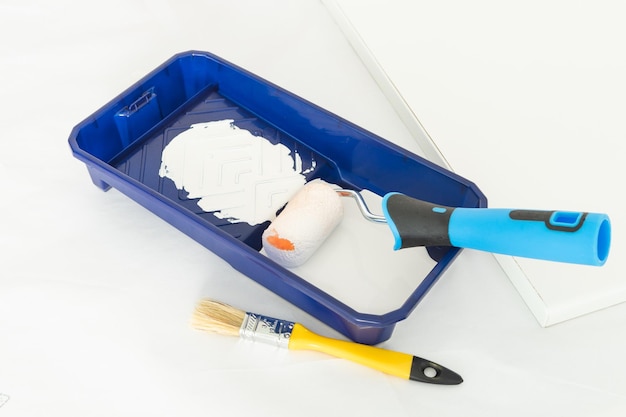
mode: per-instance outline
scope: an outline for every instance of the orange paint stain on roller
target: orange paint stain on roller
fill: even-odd
[[[265,241],[274,247],[279,250],[286,251],[291,251],[295,250],[294,244],[288,239],[282,238],[278,235],[274,229],[272,229],[274,234],[269,234],[266,236]]]

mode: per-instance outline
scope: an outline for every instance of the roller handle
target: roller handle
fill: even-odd
[[[580,212],[505,209],[450,207],[437,205],[410,197],[399,193],[389,193],[383,199],[383,212],[395,238],[394,250],[418,246],[451,246],[474,249],[509,255],[561,262],[599,266],[605,263],[610,250],[611,228],[609,217],[605,214]]]

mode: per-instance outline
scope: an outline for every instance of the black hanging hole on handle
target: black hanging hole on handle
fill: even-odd
[[[461,376],[455,372],[445,367],[431,361],[414,356],[413,359],[409,379],[416,381],[442,385],[457,385],[463,382],[463,380]]]
[[[438,370],[430,366],[428,366],[423,369],[423,374],[428,378],[433,378],[437,377],[439,373]]]

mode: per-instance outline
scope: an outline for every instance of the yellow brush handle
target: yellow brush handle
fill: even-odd
[[[406,379],[410,379],[412,365],[414,356],[408,354],[386,350],[381,348],[323,337],[310,331],[303,326],[296,323],[291,333],[288,348],[295,350],[312,350],[322,352],[337,357],[349,360],[383,372],[392,375]]]

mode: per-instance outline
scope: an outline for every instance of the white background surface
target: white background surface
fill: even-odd
[[[502,207],[601,212],[610,214],[613,230],[612,253],[623,254],[626,219],[626,200],[621,192],[626,157],[622,149],[626,133],[623,120],[626,109],[626,57],[624,53],[626,5],[620,1],[575,2],[559,0],[506,3],[484,0],[473,2],[453,1],[433,2],[326,0],[360,53],[368,57],[368,66],[388,90],[394,88],[391,101],[404,100],[400,113],[415,112],[450,168],[476,182],[487,196],[491,207]],[[614,254],[603,268],[539,261],[532,259],[497,257],[542,325],[550,325],[626,301],[625,259]]]
[[[399,324],[385,347],[429,358],[458,371],[466,381],[458,387],[441,387],[404,381],[315,353],[282,351],[229,338],[198,333],[189,327],[189,317],[198,298],[210,296],[250,310],[300,322],[321,334],[339,336],[330,329],[233,270],[229,265],[113,189],[105,194],[91,184],[84,166],[72,157],[66,139],[74,125],[173,54],[188,49],[209,50],[409,149],[420,152],[319,1],[148,2],[130,1],[106,3],[4,1],[0,6],[1,128],[0,161],[0,416],[97,416],[304,415],[411,416],[415,415],[464,416],[620,416],[626,411],[625,304],[545,329],[540,327],[491,255],[465,250],[408,319]]]

